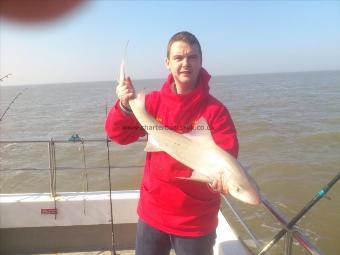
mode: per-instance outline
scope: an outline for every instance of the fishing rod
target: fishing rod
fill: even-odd
[[[0,78],[0,82],[2,82],[5,78],[9,78],[9,76],[13,74],[10,73]]]
[[[305,207],[301,209],[299,213],[287,224],[285,228],[281,229],[273,238],[258,254],[258,255],[262,255],[266,253],[274,244],[278,242],[281,237],[288,231],[306,214],[321,198],[325,197],[328,192],[332,187],[340,178],[340,172],[338,172],[336,176],[313,197],[313,199],[308,202],[305,206]]]
[[[2,121],[5,116],[7,112],[10,108],[12,104],[16,101],[17,98],[25,92],[28,88],[25,88],[25,89],[19,92],[12,100],[9,104],[6,109],[2,115],[0,119],[0,123]]]
[[[111,226],[112,241],[112,245],[111,254],[116,255],[115,245],[114,230],[113,216],[112,197],[112,193],[111,174],[110,155],[109,138],[106,134],[107,157],[108,165],[108,170],[109,187],[110,205]],[[125,63],[126,54],[127,48],[129,41],[127,41],[124,51],[123,61],[125,61],[122,63]],[[105,110],[106,116],[107,118],[107,103],[105,106]],[[121,69],[124,67],[124,64],[122,64]],[[125,72],[124,75],[125,77]]]

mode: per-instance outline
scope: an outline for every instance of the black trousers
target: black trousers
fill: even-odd
[[[213,255],[213,247],[215,243],[216,233],[214,232],[210,234],[198,237],[186,237],[168,234],[154,228],[141,220],[140,219],[137,225],[136,246],[136,255],[169,255],[171,248],[175,249],[176,255]]]

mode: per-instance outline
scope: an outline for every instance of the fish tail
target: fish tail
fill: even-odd
[[[119,83],[123,83],[125,78],[125,62],[123,57],[120,68],[120,70]]]
[[[127,42],[124,49],[124,54],[122,58],[120,69],[120,73],[119,82],[122,83],[124,82],[125,78],[125,63],[127,51],[127,46],[128,48],[129,41],[127,41]]]

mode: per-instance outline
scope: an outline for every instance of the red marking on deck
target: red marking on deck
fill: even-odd
[[[41,214],[43,215],[50,214],[54,215],[57,214],[57,209],[53,208],[48,208],[46,209],[41,209]]]

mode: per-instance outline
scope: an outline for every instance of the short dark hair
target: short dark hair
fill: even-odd
[[[192,33],[185,31],[181,31],[183,32],[179,32],[174,35],[173,35],[169,41],[167,48],[167,58],[169,58],[170,54],[170,50],[173,43],[177,41],[181,41],[190,44],[191,46],[196,45],[197,45],[199,49],[200,56],[202,59],[202,53],[200,44],[197,38]]]

